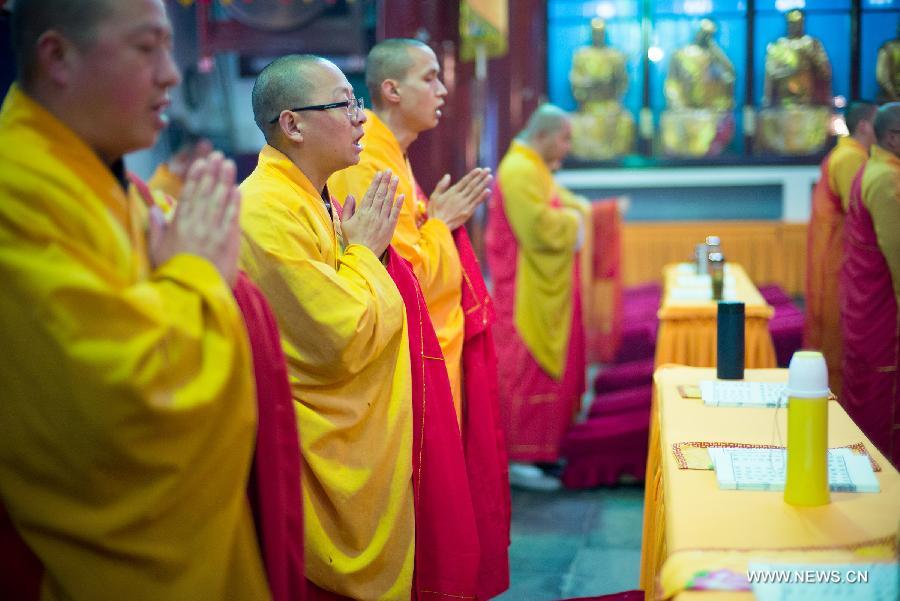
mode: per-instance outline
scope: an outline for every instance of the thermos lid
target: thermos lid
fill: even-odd
[[[808,398],[828,398],[828,375],[827,366],[822,353],[815,351],[798,351],[793,354],[789,367],[788,383],[786,393],[789,397]]]
[[[720,244],[720,240],[719,236],[713,235],[709,235],[706,239],[706,244],[712,246],[719,246]]]
[[[743,302],[735,301],[718,301],[718,315],[728,314],[729,315],[743,315],[745,311],[745,306]]]

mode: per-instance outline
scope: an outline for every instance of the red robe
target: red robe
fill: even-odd
[[[461,305],[464,315],[464,338],[462,356],[463,409],[461,419],[462,438],[469,484],[479,537],[480,559],[478,582],[478,600],[486,600],[498,595],[509,588],[509,562],[508,555],[511,507],[505,438],[499,415],[498,367],[492,330],[496,322],[492,299],[485,284],[478,261],[465,227],[459,227],[452,232],[462,269]],[[427,206],[428,198],[416,183],[416,194],[422,206]]]
[[[582,273],[580,277],[590,276],[586,285],[590,287],[586,299],[582,299],[587,308],[581,307],[590,317],[583,316],[587,332],[586,341],[588,352],[592,360],[603,363],[615,362],[622,336],[623,286],[622,282],[621,233],[621,215],[617,199],[596,201],[591,202],[591,274]]]
[[[498,595],[509,587],[509,562],[508,555],[511,508],[505,438],[499,416],[498,366],[492,329],[496,320],[491,297],[487,291],[477,259],[465,228],[460,226],[453,233],[463,270],[462,306],[465,316],[465,330],[462,360],[464,396],[465,400],[462,419],[463,441],[466,457],[468,478],[478,527],[481,555],[479,572],[478,599],[483,600]]]
[[[403,298],[407,316],[411,362],[414,441],[413,446],[413,480],[415,504],[416,533],[413,601],[433,601],[476,597],[480,554],[479,539],[450,385],[440,346],[429,316],[423,295],[410,264],[393,249],[389,247],[387,269]]]
[[[578,260],[574,261],[572,321],[564,371],[560,380],[556,380],[543,369],[529,351],[517,331],[514,322],[515,290],[518,244],[503,208],[503,194],[497,186],[491,199],[489,228],[487,249],[493,282],[493,295],[498,309],[497,330],[497,352],[500,358],[499,381],[503,412],[509,457],[514,461],[533,462],[554,462],[560,458],[560,445],[578,407],[585,388],[585,339],[582,324],[579,269]]]
[[[0,503],[0,598],[21,601],[39,601],[44,569],[42,563],[26,544],[13,525],[2,503]]]
[[[245,274],[240,273],[234,288],[234,294],[247,328],[252,352],[257,393],[258,431],[254,461],[248,485],[248,493],[253,511],[262,555],[273,601],[303,601],[305,594],[303,547],[303,515],[300,480],[300,452],[293,401],[276,321],[264,296]]]
[[[891,271],[879,246],[871,216],[862,199],[862,181],[867,167],[860,170],[853,183],[845,225],[845,256],[841,272],[841,323],[844,340],[843,375],[843,389],[838,398],[848,413],[867,436],[885,455],[896,468],[900,469],[900,363],[900,326],[897,303],[893,288]]]

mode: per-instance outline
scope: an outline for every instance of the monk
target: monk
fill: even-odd
[[[253,364],[257,409],[256,447],[247,489],[268,582],[273,601],[301,601],[305,599],[306,583],[303,566],[303,531],[299,442],[286,364],[274,315],[262,293],[243,273],[239,273],[232,289],[248,331]],[[149,208],[152,221],[164,228],[173,216],[191,166],[212,155],[212,148],[207,141],[196,154],[176,154],[157,169],[156,174],[146,183],[130,171],[127,175],[130,183],[129,195]]]
[[[358,164],[333,175],[328,186],[335,195],[361,194],[373,174],[388,168],[400,178],[398,189],[405,197],[392,245],[399,254],[411,263],[427,304],[428,313],[437,334],[450,381],[464,447],[481,543],[479,598],[490,598],[508,588],[509,496],[504,445],[499,424],[494,344],[491,329],[494,319],[493,306],[463,224],[489,195],[490,172],[476,167],[453,185],[448,174],[439,181],[429,198],[420,191],[406,153],[421,133],[437,127],[448,92],[441,81],[437,57],[427,45],[414,39],[387,39],[373,46],[366,60],[366,84],[375,108],[367,113],[362,155]]]
[[[845,257],[841,272],[841,326],[844,339],[843,388],[839,400],[853,419],[896,468],[900,468],[900,336],[898,316],[900,301],[900,101],[881,106],[874,120],[875,143],[871,150],[871,157],[854,179],[845,225]]]
[[[146,229],[146,207],[127,194],[122,155],[152,145],[163,127],[169,91],[181,78],[171,56],[171,29],[162,0],[18,0],[11,18],[18,77],[0,109],[0,302],[0,333],[11,349],[0,361],[4,405],[0,425],[0,538],[4,559],[0,597],[14,599],[266,599],[270,597],[246,491],[256,436],[256,412],[251,352],[241,315],[231,289],[237,277],[239,193],[234,185],[235,165],[215,154],[190,171],[172,223]]]
[[[380,170],[358,202],[350,195],[342,206],[332,199],[325,182],[333,172],[358,162],[366,117],[344,74],[329,61],[308,54],[278,58],[261,72],[251,93],[255,119],[267,141],[255,170],[240,187],[243,193],[241,265],[273,303],[291,378],[303,463],[306,571],[311,599],[430,599],[429,594],[474,596],[479,549],[462,448],[440,349],[410,266],[389,247],[404,197],[394,198],[399,178]],[[439,477],[448,489],[438,488]]]
[[[878,106],[865,102],[853,102],[844,113],[849,135],[839,138],[837,145],[822,161],[820,178],[813,192],[812,209],[808,232],[808,242],[805,298],[806,302],[806,318],[804,326],[804,347],[821,350],[827,361],[830,389],[838,394],[841,389],[842,340],[841,336],[839,298],[839,274],[843,258],[844,240],[844,219],[847,209],[853,179],[868,157],[869,150],[874,141],[873,121]]]
[[[556,184],[552,172],[568,153],[571,145],[571,123],[567,112],[547,103],[537,109],[512,144],[498,168],[498,181],[490,207],[487,241],[489,267],[494,280],[494,297],[498,311],[497,344],[501,406],[512,485],[549,490],[560,488],[560,481],[531,463],[556,463],[563,436],[579,407],[585,387],[585,347],[576,249],[583,235],[581,212],[564,205],[565,190]]]
[[[416,196],[416,183],[406,156],[409,147],[421,133],[437,126],[447,92],[439,77],[439,67],[433,51],[426,44],[413,40],[399,39],[383,41],[374,47],[367,58],[366,80],[375,109],[367,115],[366,142],[360,163],[353,168],[342,171],[332,178],[329,186],[336,195],[359,194],[373,174],[380,169],[391,168],[401,179],[399,189],[406,199],[392,244],[402,256],[412,263],[425,295],[431,317],[437,331],[446,362],[458,415],[461,413],[461,361],[464,333],[464,316],[461,305],[462,276],[459,257],[451,232],[464,224],[488,194],[489,170],[475,169],[451,187],[449,174],[443,177],[427,202],[427,220]]]

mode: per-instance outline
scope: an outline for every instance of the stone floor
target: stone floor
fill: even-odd
[[[496,599],[503,601],[549,601],[567,598],[615,593],[638,588],[643,502],[643,485],[633,485],[583,491],[535,492],[514,489],[512,496],[512,541],[510,551],[511,585],[508,591]]]

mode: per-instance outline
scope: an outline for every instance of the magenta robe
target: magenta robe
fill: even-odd
[[[276,320],[264,296],[245,274],[240,273],[234,287],[234,294],[247,328],[252,353],[257,392],[258,430],[255,456],[248,486],[248,495],[254,515],[261,550],[273,601],[303,601],[305,593],[303,546],[303,513],[300,476],[301,472],[299,441],[291,391]]]
[[[843,374],[843,387],[839,400],[848,413],[867,436],[885,455],[896,468],[900,469],[900,366],[900,330],[896,298],[893,289],[891,272],[879,247],[871,216],[860,197],[864,167],[854,179],[845,225],[844,261],[841,272],[841,324],[844,341]]]
[[[501,410],[510,460],[526,462],[554,462],[559,459],[562,440],[579,406],[585,387],[585,339],[582,318],[579,266],[577,256],[573,266],[573,308],[566,362],[561,379],[556,380],[545,372],[530,353],[515,328],[514,321],[515,287],[518,252],[518,244],[503,208],[503,195],[498,185],[492,194],[487,235],[488,262],[493,283],[493,296],[497,309],[496,333]]]
[[[498,367],[493,329],[496,325],[494,306],[482,276],[480,267],[465,228],[460,226],[453,233],[463,272],[462,294],[461,301],[465,317],[462,362],[464,400],[462,420],[463,440],[466,457],[468,477],[478,527],[481,555],[479,572],[478,599],[490,599],[509,588],[509,558],[511,504],[505,439],[501,424],[498,391]]]
[[[442,351],[428,313],[423,294],[409,262],[389,246],[387,269],[398,288],[406,308],[410,349],[414,439],[413,444],[413,477],[416,529],[415,567],[413,601],[426,601],[476,595],[480,555],[479,538],[467,476],[465,460],[447,372],[443,362]]]

